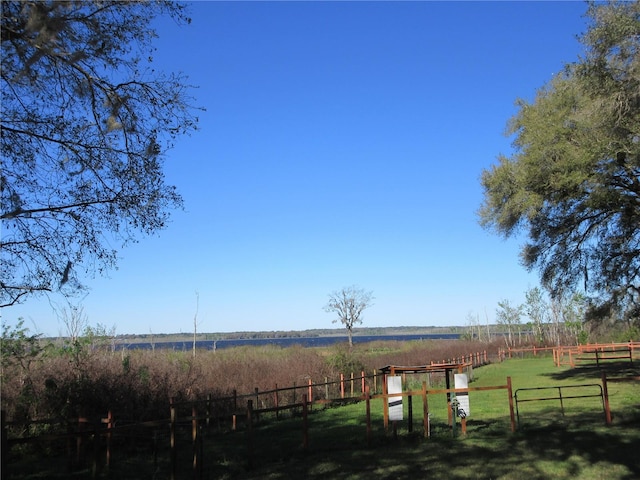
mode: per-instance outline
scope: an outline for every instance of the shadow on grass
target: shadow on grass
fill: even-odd
[[[476,479],[588,479],[629,480],[640,478],[640,457],[636,449],[640,442],[640,410],[628,422],[605,428],[601,419],[583,417],[581,421],[531,421],[520,431],[511,434],[508,420],[486,421],[470,418],[467,423],[468,435],[454,437],[447,423],[435,423],[431,425],[432,438],[424,438],[420,422],[416,422],[412,433],[407,432],[407,422],[399,422],[397,436],[385,431],[379,418],[372,424],[371,440],[367,441],[364,415],[340,416],[339,408],[315,412],[309,416],[309,449],[302,449],[302,419],[298,416],[278,421],[267,419],[254,427],[251,443],[246,431],[229,432],[203,431],[202,479],[313,479],[372,479],[416,480],[421,478]],[[171,478],[167,438],[162,438],[162,446],[155,463],[149,447],[136,442],[136,450],[121,450],[114,456],[113,468],[108,472],[102,470],[97,478],[139,479],[146,478]],[[194,478],[189,431],[180,433],[176,480]],[[63,475],[64,468],[53,468],[34,474],[13,478],[92,478],[88,469],[72,475]]]
[[[640,441],[640,417],[630,424],[607,428],[590,422],[585,424],[554,424],[529,428],[511,435],[507,421],[489,422],[468,420],[468,436],[453,438],[447,425],[434,425],[432,430],[438,434],[426,439],[419,428],[410,434],[403,429],[396,438],[379,427],[375,429],[370,446],[367,441],[363,424],[338,427],[330,420],[326,421],[321,416],[310,418],[310,448],[303,452],[300,442],[282,435],[269,434],[270,448],[255,455],[253,467],[212,469],[208,478],[267,479],[370,479],[400,479],[437,478],[462,479],[490,478],[509,479],[545,479],[602,478],[624,480],[640,478],[640,461],[636,448]],[[283,455],[274,456],[270,453],[278,444]]]
[[[618,377],[625,377],[640,376],[640,367],[637,360],[634,364],[628,361],[604,361],[600,366],[592,365],[584,365],[566,369],[556,372],[542,375],[558,381],[570,379],[575,379],[594,380],[601,381],[603,371],[609,378]]]
[[[421,421],[414,421],[414,431],[409,434],[406,422],[398,422],[398,436],[384,430],[380,413],[374,415],[370,440],[366,434],[365,404],[314,410],[308,418],[309,432],[309,449],[303,449],[302,417],[298,414],[279,419],[265,417],[253,428],[252,438],[244,429],[237,431],[211,429],[202,431],[202,477],[193,474],[191,427],[186,425],[179,430],[176,480],[196,478],[227,480],[288,479],[398,479],[446,478],[455,480],[470,479],[586,479],[629,480],[640,478],[640,403],[636,402],[627,411],[616,415],[613,426],[607,428],[599,412],[559,418],[556,407],[535,411],[518,432],[511,434],[508,418],[495,420],[468,419],[466,437],[454,437],[447,423],[433,421],[431,426],[432,438],[424,438]],[[125,438],[116,443],[110,470],[101,469],[96,478],[139,479],[171,478],[169,439],[166,432],[157,441],[157,449],[145,438]],[[65,450],[63,445],[56,458],[45,462],[36,455],[25,458],[23,463],[40,462],[39,470],[25,468],[29,473],[15,478],[93,478],[88,468],[65,476]],[[548,374],[552,380],[577,380],[584,383],[599,383],[602,370],[585,367]],[[606,366],[607,374],[613,377],[625,375],[630,365]]]

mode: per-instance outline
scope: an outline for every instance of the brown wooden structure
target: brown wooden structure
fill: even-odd
[[[629,342],[625,343],[593,344],[570,346],[561,346],[553,348],[553,352],[554,362],[556,366],[570,365],[572,368],[580,365],[591,364],[595,363],[597,367],[601,366],[602,361],[613,360],[628,360],[632,365],[635,351],[640,349],[640,342]]]
[[[432,363],[427,365],[409,366],[388,365],[379,369],[383,376],[383,395],[388,395],[387,380],[388,375],[394,376],[400,374],[406,374],[435,373],[440,372],[445,374],[445,378],[447,394],[447,401],[449,416],[448,421],[451,426],[453,420],[451,406],[451,382],[453,373],[464,373],[465,368],[471,367],[473,363],[467,362],[447,362],[443,363]],[[389,419],[389,411],[388,402],[384,402],[383,412],[385,429],[388,425]]]

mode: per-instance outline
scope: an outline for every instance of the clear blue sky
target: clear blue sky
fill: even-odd
[[[280,2],[196,2],[192,8],[193,24],[181,27],[168,20],[158,21],[156,68],[185,72],[195,86],[196,103],[208,109],[201,116],[200,132],[182,139],[166,157],[167,181],[178,186],[187,208],[176,213],[167,229],[121,251],[120,267],[106,278],[87,279],[91,291],[82,303],[90,324],[115,325],[117,334],[191,332],[199,293],[198,331],[206,332],[338,328],[322,308],[330,291],[354,284],[374,292],[374,305],[364,312],[364,326],[466,325],[470,313],[493,322],[498,301],[523,302],[525,290],[538,285],[537,275],[525,272],[518,262],[519,240],[506,241],[481,229],[475,213],[483,200],[479,176],[501,153],[511,154],[511,140],[503,135],[507,120],[514,114],[517,97],[529,98],[567,62],[576,61],[582,49],[575,36],[585,31],[585,2]],[[66,332],[46,298],[3,310],[4,323],[23,317],[29,327],[50,336]]]

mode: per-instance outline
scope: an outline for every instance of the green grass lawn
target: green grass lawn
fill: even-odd
[[[397,423],[396,435],[383,427],[382,398],[371,401],[372,436],[367,440],[365,402],[327,408],[315,404],[309,418],[309,449],[303,450],[302,418],[298,413],[279,420],[264,415],[253,430],[251,459],[248,436],[243,426],[237,431],[211,429],[203,433],[203,479],[423,479],[587,479],[628,480],[640,478],[640,382],[609,383],[610,402],[613,418],[613,424],[606,427],[600,398],[564,399],[564,416],[560,409],[560,402],[555,400],[523,402],[519,407],[521,421],[515,434],[510,429],[509,398],[506,390],[472,391],[470,395],[471,416],[467,419],[467,434],[454,436],[447,422],[446,395],[440,394],[428,395],[431,424],[430,436],[426,439],[423,427],[422,400],[420,396],[412,397],[413,431],[408,432],[408,400],[404,401],[404,420]],[[470,387],[505,386],[507,377],[511,376],[513,388],[522,399],[557,395],[557,389],[531,392],[522,389],[563,385],[563,396],[575,395],[577,391],[594,393],[594,387],[567,387],[585,384],[598,384],[601,380],[601,369],[556,367],[548,356],[512,360],[475,369]],[[162,434],[158,439],[159,450],[154,460],[148,442],[137,442],[127,450],[123,444],[114,452],[112,467],[109,473],[102,471],[99,478],[170,478],[168,435]],[[25,473],[12,478],[68,478],[62,474],[64,462],[24,459]],[[177,479],[193,478],[190,430],[187,425],[180,433]],[[610,364],[604,367],[610,376],[639,375],[639,371],[628,364]],[[409,388],[417,388],[423,380],[417,378],[408,380]],[[86,470],[71,478],[91,478]]]
[[[608,383],[613,424],[606,427],[601,398],[564,398],[564,416],[557,400],[523,402],[520,406],[520,422],[516,434],[510,431],[508,394],[506,390],[479,391],[470,393],[471,416],[467,421],[467,435],[454,437],[447,423],[446,395],[428,395],[431,418],[431,437],[425,439],[422,427],[422,399],[418,396],[413,398],[414,428],[410,435],[406,420],[398,424],[397,437],[383,429],[382,400],[372,401],[373,438],[371,447],[367,445],[364,403],[329,409],[314,413],[310,418],[310,447],[308,452],[301,451],[301,431],[291,430],[289,436],[271,426],[264,426],[264,438],[270,446],[271,452],[257,458],[253,470],[245,469],[218,471],[218,478],[276,479],[313,478],[363,479],[368,478],[409,479],[430,478],[475,479],[640,479],[640,382]],[[563,386],[562,396],[592,395],[598,388],[575,386],[601,383],[601,370],[590,368],[571,369],[555,367],[550,357],[513,360],[476,369],[470,387],[506,385],[507,376],[511,377],[514,392],[519,389]],[[626,365],[607,365],[610,376],[637,374]],[[557,389],[536,392],[526,397],[524,389],[517,393],[523,398],[557,396]],[[403,418],[407,418],[407,400]]]

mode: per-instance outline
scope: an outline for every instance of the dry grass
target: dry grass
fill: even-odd
[[[340,373],[359,375],[362,370],[370,374],[376,369],[389,364],[424,364],[497,347],[474,342],[431,340],[405,342],[395,341],[360,344],[350,351],[346,344],[317,348],[263,346],[230,348],[216,351],[201,350],[194,357],[191,351],[155,350],[111,351],[108,347],[85,349],[77,357],[61,350],[49,349],[26,368],[16,364],[5,368],[2,374],[2,403],[9,419],[17,421],[60,417],[69,418],[80,415],[99,415],[111,410],[117,418],[139,420],[163,418],[168,415],[170,399],[191,400],[208,396],[225,396],[234,390],[241,394],[252,392],[256,388],[264,390],[280,387],[305,384],[309,379],[319,383],[326,378],[337,379]]]

